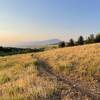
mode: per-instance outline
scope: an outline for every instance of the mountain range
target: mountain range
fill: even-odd
[[[58,39],[50,39],[50,40],[36,41],[24,42],[18,43],[17,42],[16,47],[25,48],[31,48],[43,46],[50,45],[57,44],[62,41]]]

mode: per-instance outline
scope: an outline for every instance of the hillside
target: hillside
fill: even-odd
[[[50,50],[39,53],[25,54],[13,55],[15,56],[0,57],[0,100],[99,100],[100,98],[100,43],[96,44],[81,46],[69,47],[63,48]]]
[[[51,71],[60,77],[62,77],[66,80],[70,80],[68,81],[70,82],[77,85],[81,87],[87,88],[88,86],[88,90],[98,94],[100,95],[100,42],[99,44],[95,44],[82,46],[78,46],[66,48],[59,49],[43,52],[45,53],[38,53],[36,56],[40,61],[48,66],[50,70]]]

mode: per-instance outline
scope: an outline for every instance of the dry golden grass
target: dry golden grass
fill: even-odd
[[[41,67],[40,69],[41,66],[43,67],[44,65],[39,65],[39,63],[37,59],[35,58],[39,58],[42,62],[43,60],[47,66],[47,63],[51,69],[54,73],[58,74],[61,76],[65,76],[63,77],[68,78],[73,81],[78,82],[83,86],[88,86],[88,88],[90,88],[100,92],[100,42],[99,44],[95,44],[82,46],[71,47],[65,48],[55,49],[39,53],[33,54],[33,58],[31,55],[32,54],[23,54],[11,56],[4,57],[0,57],[0,100],[56,100],[55,96],[57,92],[61,91],[62,88],[66,89],[65,88],[63,83],[62,82],[60,86],[56,79],[52,79],[50,75],[45,73],[46,70],[42,72]],[[66,97],[62,97],[64,98],[60,100],[71,100]],[[48,99],[47,98],[47,97],[51,97]]]
[[[65,77],[71,78],[69,79],[74,81],[78,82],[77,81],[84,85],[88,86],[91,89],[95,89],[99,91],[100,91],[100,43],[97,44],[94,44],[81,46],[69,47],[58,49],[48,51],[41,53],[39,53],[35,56],[40,59],[41,59],[47,63],[52,70],[53,71],[59,74],[59,75],[63,75]]]
[[[41,77],[39,74],[39,71],[37,69],[38,65],[37,60],[32,58],[30,54],[25,54],[23,55],[19,55],[3,57],[0,58],[0,100],[32,100],[30,99],[35,100],[35,99],[38,100],[38,98],[43,99],[48,93],[48,95],[52,93],[52,92],[55,88],[56,84],[54,81],[50,81],[49,78],[45,79],[45,77]]]

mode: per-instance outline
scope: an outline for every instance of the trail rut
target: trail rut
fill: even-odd
[[[88,96],[86,97],[90,98],[85,100],[100,100],[100,94],[95,93],[92,91],[88,89],[86,88],[88,87],[82,87],[79,83],[75,83],[68,79],[65,79],[65,78],[61,76],[56,74],[57,73],[52,72],[52,70],[50,70],[50,66],[44,61],[37,57],[34,58],[38,59],[39,66],[39,70],[43,71],[41,72],[51,77],[52,79],[57,80],[58,84],[60,82],[61,84],[61,82],[65,84],[70,86],[71,90],[69,92],[73,91],[77,92],[73,95],[78,95],[79,92],[81,94],[79,99],[77,96],[77,99],[71,99],[74,100],[84,100],[86,99],[82,99],[82,95],[83,97]],[[62,96],[68,95],[68,91],[67,93],[63,93]],[[66,88],[65,91],[67,91]],[[58,99],[61,100],[63,99]]]

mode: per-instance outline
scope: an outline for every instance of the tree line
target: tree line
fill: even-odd
[[[0,46],[0,56],[4,56],[18,54],[29,53],[36,52],[40,52],[44,51],[44,48],[33,48],[35,49],[27,48],[22,48],[8,47],[4,47]]]
[[[100,33],[96,35],[92,34],[89,35],[91,36],[88,36],[85,40],[83,36],[79,36],[77,41],[76,41],[72,38],[68,41],[70,42],[64,43],[66,42],[62,41],[59,43],[59,47],[63,47],[68,46],[66,47],[72,46],[81,45],[95,43],[99,43],[100,41]]]

